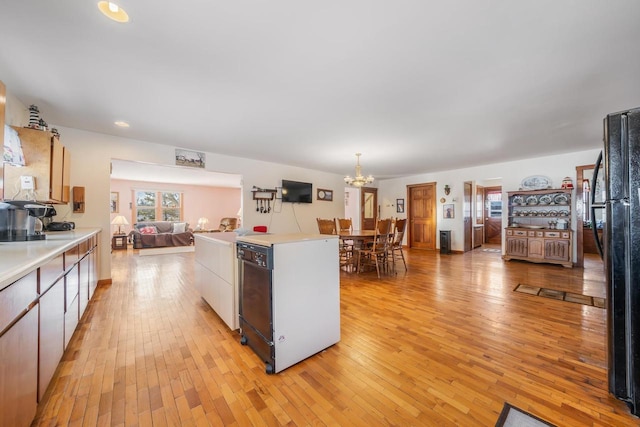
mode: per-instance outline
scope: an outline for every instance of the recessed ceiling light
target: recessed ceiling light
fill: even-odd
[[[107,1],[99,1],[98,4],[99,9],[104,15],[113,20],[121,23],[125,23],[129,21],[129,17],[127,13],[115,3]]]
[[[125,128],[129,128],[130,127],[129,123],[128,123],[124,121],[115,121],[114,124],[119,127]]]

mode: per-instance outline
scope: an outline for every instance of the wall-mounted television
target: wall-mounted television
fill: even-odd
[[[312,184],[302,182],[286,180],[282,180],[282,202],[299,203],[312,203]]]

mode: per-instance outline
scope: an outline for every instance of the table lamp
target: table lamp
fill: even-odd
[[[206,224],[210,221],[205,217],[202,217],[198,219],[198,229],[201,230],[205,229]]]
[[[123,225],[127,225],[129,224],[127,220],[124,216],[120,215],[117,215],[111,222],[112,225],[118,225],[118,230],[117,234],[122,234],[121,230],[121,226]]]

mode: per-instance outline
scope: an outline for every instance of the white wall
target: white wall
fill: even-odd
[[[279,164],[210,153],[206,153],[206,170],[243,175],[242,203],[243,207],[242,227],[251,229],[256,225],[267,225],[270,232],[279,233],[298,232],[317,233],[316,217],[334,218],[344,216],[344,185],[343,176]],[[110,191],[110,162],[112,158],[168,165],[175,165],[175,147],[96,133],[53,125],[61,133],[61,141],[71,152],[71,186],[85,186],[85,214],[72,213],[70,205],[56,205],[58,216],[54,219],[75,221],[77,227],[98,227],[103,230],[100,257],[101,265],[99,279],[110,279],[110,237],[111,233],[109,205]],[[256,212],[251,190],[254,185],[261,188],[275,188],[280,186],[282,178],[312,183],[314,195],[312,204],[275,203],[270,214],[263,214]],[[21,126],[28,123],[27,107],[7,91],[7,124]],[[316,188],[333,189],[334,201],[316,201]]]
[[[379,181],[379,200],[381,200],[381,217],[404,216],[395,212],[395,207],[390,205],[391,201],[407,197],[407,185],[412,185],[431,182],[437,182],[437,230],[452,230],[451,236],[452,240],[451,249],[457,251],[464,251],[464,235],[462,210],[463,206],[463,182],[468,181],[476,182],[482,185],[502,185],[504,199],[507,191],[518,190],[523,179],[532,175],[543,175],[551,178],[554,188],[559,188],[564,177],[568,176],[573,178],[575,187],[576,166],[594,164],[600,149],[592,149],[578,152],[521,160],[447,171],[416,175],[407,177]],[[443,219],[441,197],[446,197],[446,204],[454,203],[456,215],[455,219]],[[451,189],[450,195],[446,196],[444,192],[444,185],[449,185]],[[507,211],[503,211],[503,228],[507,225]],[[571,229],[576,230],[575,215]],[[575,209],[575,199],[572,199],[573,209]],[[574,240],[574,252],[575,256],[575,238]]]

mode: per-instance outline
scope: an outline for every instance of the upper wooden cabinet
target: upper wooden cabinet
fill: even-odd
[[[33,176],[35,183],[35,199],[40,202],[53,203],[68,203],[70,199],[70,187],[69,183],[70,171],[70,155],[58,138],[48,131],[42,131],[29,128],[12,127],[18,132],[22,145],[26,166],[20,167],[5,165],[4,172],[4,186],[3,190],[5,199],[30,199],[28,190],[23,189],[21,183],[21,176]]]

